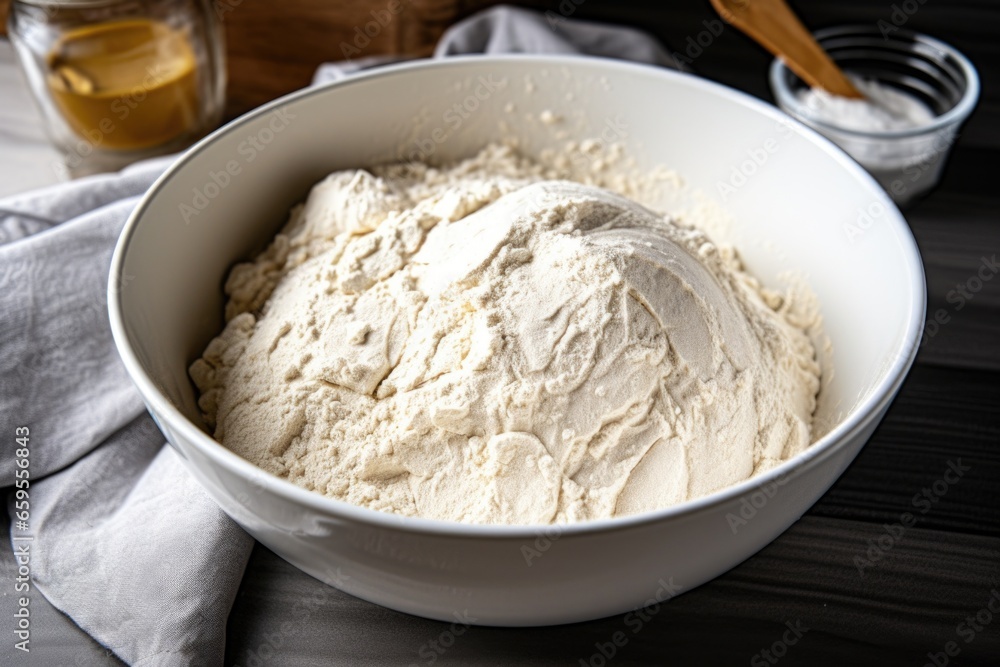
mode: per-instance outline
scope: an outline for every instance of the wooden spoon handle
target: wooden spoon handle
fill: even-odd
[[[733,25],[756,41],[777,57],[781,58],[792,71],[812,87],[819,87],[834,95],[863,99],[864,97],[844,74],[801,22],[784,0],[711,0],[712,4],[724,20]]]

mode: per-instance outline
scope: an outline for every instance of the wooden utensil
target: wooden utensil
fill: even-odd
[[[845,97],[863,99],[864,97],[844,74],[808,31],[784,0],[710,0],[713,6],[725,21],[733,25],[760,44],[777,57],[781,58],[792,71],[812,87],[819,87],[832,94]]]

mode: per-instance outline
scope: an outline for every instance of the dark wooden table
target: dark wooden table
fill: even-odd
[[[950,318],[921,348],[917,362],[885,420],[849,470],[801,520],[769,546],[723,576],[666,604],[607,661],[598,652],[624,624],[621,616],[569,626],[535,629],[472,628],[452,641],[442,635],[448,625],[403,615],[356,599],[316,582],[258,545],[253,552],[229,621],[227,663],[246,667],[348,664],[506,664],[625,665],[636,664],[867,665],[1000,664],[1000,616],[986,609],[992,595],[1000,607],[1000,278],[994,276],[960,306],[947,296],[1000,254],[1000,65],[1000,2],[895,1],[917,9],[905,25],[939,37],[963,50],[978,66],[983,82],[983,98],[957,144],[943,183],[935,192],[905,212],[922,251],[928,284],[928,313],[944,308]],[[713,17],[707,0],[675,2],[651,15],[637,3],[590,0],[576,6],[573,17],[622,22],[650,30],[678,50]],[[770,100],[764,76],[769,58],[728,27],[692,64],[700,74]],[[119,664],[58,612],[40,603],[32,608],[38,635],[50,638],[47,664],[76,666]],[[797,3],[809,26],[892,21],[892,3],[854,1]],[[321,601],[290,637],[278,631],[299,599],[313,594]],[[948,470],[953,464],[965,470],[955,483],[944,483]],[[906,512],[916,515],[916,523],[900,532],[897,524]]]

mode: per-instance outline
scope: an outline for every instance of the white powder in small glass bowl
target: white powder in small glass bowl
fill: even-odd
[[[798,91],[798,98],[819,120],[846,129],[868,132],[877,132],[905,130],[921,127],[931,123],[936,116],[926,104],[912,96],[876,81],[850,77],[858,90],[864,95],[865,99],[854,99],[833,95],[821,89],[814,88]]]

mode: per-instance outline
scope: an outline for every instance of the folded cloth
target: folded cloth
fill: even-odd
[[[253,540],[228,519],[189,475],[150,419],[115,350],[107,319],[106,289],[111,253],[124,222],[141,195],[170,162],[169,158],[138,164],[116,175],[97,176],[0,201],[0,410],[5,415],[11,444],[18,427],[27,427],[30,518],[26,527],[12,521],[12,538],[30,536],[32,584],[82,628],[130,664],[222,664],[226,622]],[[5,447],[0,468],[0,486],[11,487],[15,481],[14,447]],[[16,518],[13,493],[7,495],[12,520]]]
[[[567,18],[566,14],[548,10],[543,14],[519,8],[501,5],[482,11],[451,27],[440,39],[434,53],[435,57],[480,53],[489,54],[523,53],[603,56],[674,68],[682,67],[682,63],[670,55],[655,38],[639,30],[621,26],[614,26]],[[565,1],[560,7],[566,6],[574,11],[577,5]]]
[[[5,417],[7,446],[0,449],[0,488],[6,488],[13,540],[31,535],[31,585],[93,637],[131,665],[220,665],[223,660],[226,623],[253,541],[225,516],[189,475],[148,416],[114,348],[107,318],[106,286],[112,249],[129,212],[172,158],[136,164],[118,174],[98,176],[0,200],[0,409]],[[651,38],[631,30],[580,23],[502,6],[477,15],[449,30],[435,55],[476,52],[586,53],[668,64],[663,51]],[[15,505],[15,435],[28,432],[30,516],[26,526],[19,522]],[[328,65],[317,73],[317,81],[331,80],[385,60]]]

